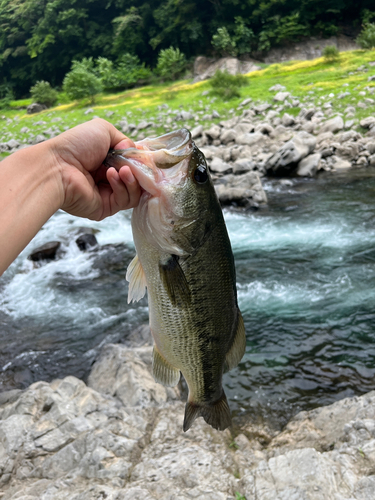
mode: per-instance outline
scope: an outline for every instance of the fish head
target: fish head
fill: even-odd
[[[112,166],[118,169],[125,164],[129,167],[142,188],[142,195],[138,206],[133,211],[133,232],[140,230],[149,242],[163,251],[182,256],[191,254],[204,236],[208,224],[219,206],[206,161],[204,156],[192,140],[190,132],[186,129],[181,129],[157,138],[145,139],[135,143],[136,147],[123,150],[114,150],[110,151],[105,161],[106,166]]]

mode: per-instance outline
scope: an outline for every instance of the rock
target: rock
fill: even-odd
[[[216,173],[220,173],[221,174],[226,173],[232,170],[232,166],[225,162],[220,158],[216,157],[211,161],[210,166],[210,170]]]
[[[344,122],[341,116],[337,116],[329,120],[324,123],[323,124],[320,130],[320,133],[329,132],[335,133],[344,128]]]
[[[192,139],[197,139],[197,138],[202,136],[203,128],[203,126],[202,125],[198,125],[192,129],[191,132]]]
[[[13,139],[10,139],[6,144],[9,150],[15,149],[19,148],[20,144],[17,140]]]
[[[237,133],[234,129],[224,129],[221,134],[220,136],[220,140],[222,144],[227,144],[230,142],[234,142],[236,139],[238,134]]]
[[[220,183],[215,184],[215,189],[220,202],[225,205],[234,203],[243,206],[256,206],[259,204],[267,203],[267,198],[262,186],[259,176],[256,172],[249,172],[241,175],[236,175],[230,174],[225,176],[220,179]]]
[[[33,144],[37,144],[43,142],[48,139],[42,134],[39,134],[34,138],[33,143]]]
[[[246,98],[245,100],[241,102],[239,106],[242,107],[246,106],[252,102],[252,99],[250,98]]]
[[[371,116],[370,116],[361,120],[360,123],[361,127],[366,128],[372,128],[375,124],[375,117]]]
[[[210,129],[204,131],[205,134],[209,137],[214,140],[219,138],[221,134],[221,127],[217,125],[212,125]]]
[[[73,376],[49,383],[37,382],[0,405],[0,488],[2,500],[91,500],[95,499],[122,500],[189,500],[234,500],[234,491],[248,499],[271,500],[373,500],[375,496],[375,397],[375,391],[359,397],[347,398],[328,406],[298,413],[281,432],[271,436],[265,427],[244,422],[234,435],[228,430],[222,432],[214,430],[199,417],[187,434],[182,431],[184,404],[171,399],[153,400],[155,386],[149,385],[151,348],[129,349],[123,346],[107,345],[89,377],[98,390],[89,387]],[[126,382],[128,399],[110,395]],[[141,400],[148,401],[145,408],[133,405],[140,390],[144,390]],[[249,184],[252,175],[245,174]]]
[[[316,154],[311,154],[301,160],[298,164],[296,174],[299,176],[306,176],[311,177],[315,176],[319,168],[321,157],[321,153],[314,153]]]
[[[233,173],[237,175],[245,173],[254,170],[254,162],[251,160],[243,158],[239,158],[234,162],[233,167]]]
[[[282,125],[286,127],[289,127],[294,125],[295,124],[295,120],[293,116],[292,116],[287,113],[285,113],[282,118]]]
[[[291,95],[290,92],[278,92],[273,98],[274,101],[277,102],[283,102]]]
[[[61,243],[58,241],[53,241],[45,244],[35,249],[27,258],[33,261],[37,262],[45,260],[48,261],[55,260],[57,251],[60,247]]]
[[[368,161],[369,165],[374,166],[375,166],[375,154],[372,154],[368,159]]]
[[[280,84],[275,84],[275,85],[269,88],[270,93],[271,92],[275,91],[277,92],[286,90],[286,87]]]
[[[28,106],[27,107],[27,113],[29,114],[33,114],[38,113],[48,108],[47,107],[47,106],[37,103],[33,103]]]
[[[275,175],[283,175],[289,173],[294,170],[299,162],[314,150],[316,143],[315,137],[305,132],[300,132],[288,142],[287,142],[274,154],[267,161],[265,166],[268,173]]]
[[[99,359],[94,365],[88,380],[88,386],[104,394],[108,394],[117,398],[126,406],[135,407],[148,407],[165,403],[169,399],[175,399],[179,396],[174,388],[166,388],[154,380],[147,366],[147,363],[151,369],[152,347],[142,347],[135,349],[130,349],[126,347],[118,345],[108,344],[103,349]]]
[[[217,70],[226,71],[230,74],[234,75],[242,72],[243,74],[255,71],[261,69],[259,65],[257,65],[255,61],[240,61],[239,59],[232,57],[224,57],[217,60],[202,56],[200,56],[195,59],[194,66],[194,82],[201,81],[212,77]]]
[[[349,161],[334,155],[333,157],[332,155],[333,162],[333,166],[335,170],[341,170],[351,168],[352,166],[351,162]]]
[[[375,154],[375,141],[367,143],[366,147],[368,151],[371,155]]]
[[[92,108],[88,108],[84,113],[84,115],[88,115],[89,114],[94,113],[94,109]]]
[[[264,141],[264,135],[261,133],[258,132],[254,133],[247,133],[240,135],[236,138],[236,143],[242,145],[246,145],[251,146],[253,145]]]
[[[84,251],[93,249],[94,248],[98,246],[98,242],[94,234],[89,233],[85,233],[76,239],[76,243],[80,250]]]
[[[254,110],[256,114],[261,114],[265,112],[266,111],[271,108],[271,104],[267,103],[263,103],[256,106],[254,106]]]

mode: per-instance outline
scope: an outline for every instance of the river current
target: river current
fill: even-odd
[[[247,333],[246,354],[238,367],[224,376],[225,389],[236,418],[262,419],[279,428],[299,411],[331,403],[346,396],[358,395],[375,388],[375,168],[332,174],[322,174],[316,179],[267,180],[264,184],[269,200],[268,207],[248,212],[225,210],[225,217],[236,261],[239,304],[244,317]],[[102,345],[109,342],[125,342],[136,327],[148,321],[147,299],[131,305],[127,304],[126,267],[134,254],[129,213],[121,213],[97,224],[57,212],[0,279],[0,391],[28,385],[34,381],[74,375],[85,379]],[[63,258],[38,267],[26,258],[35,247],[52,240],[62,241]],[[97,252],[80,252],[74,240],[84,227],[94,229],[100,246]]]

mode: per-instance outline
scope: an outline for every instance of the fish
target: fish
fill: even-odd
[[[139,202],[132,214],[132,229],[136,253],[127,270],[126,278],[129,282],[128,302],[140,300],[148,292],[150,330],[154,340],[152,367],[154,379],[165,386],[177,386],[182,372],[188,387],[188,393],[182,430],[187,431],[199,416],[215,429],[223,430],[231,425],[231,413],[222,383],[223,373],[237,366],[245,352],[246,342],[244,322],[238,306],[234,257],[220,204],[216,195],[205,157],[195,144],[188,129],[181,129],[155,138],[147,138],[135,143],[135,147],[121,150],[110,150],[104,164],[118,169],[127,164],[143,190]]]

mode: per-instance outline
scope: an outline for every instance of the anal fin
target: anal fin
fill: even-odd
[[[232,424],[230,409],[223,389],[220,399],[212,403],[207,403],[205,404],[201,403],[187,402],[185,408],[185,414],[183,426],[184,433],[188,430],[197,417],[202,416],[207,423],[217,430],[224,430]]]
[[[129,283],[128,299],[128,303],[135,301],[139,301],[145,294],[147,285],[145,275],[137,254],[130,263],[127,270],[126,278]]]
[[[237,366],[240,361],[245,353],[246,345],[246,338],[244,322],[240,311],[238,309],[238,320],[237,329],[232,345],[226,355],[225,361],[224,372],[228,371]]]
[[[154,346],[153,353],[152,367],[154,379],[158,382],[165,386],[173,387],[177,385],[180,379],[180,370],[174,367],[161,355],[156,346]]]

